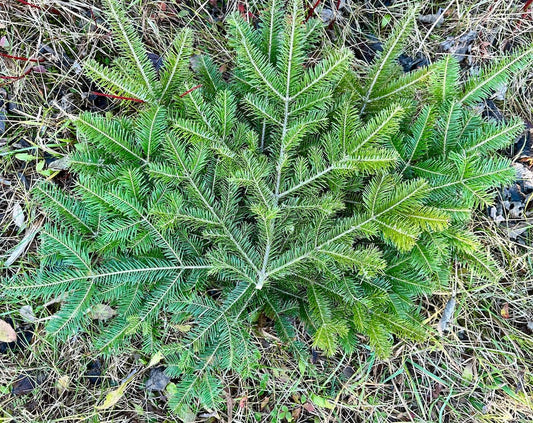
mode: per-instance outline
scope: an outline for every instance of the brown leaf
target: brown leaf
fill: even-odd
[[[47,71],[45,67],[41,65],[37,65],[32,68],[32,71],[36,73],[46,73]]]
[[[294,420],[298,420],[300,416],[302,408],[303,407],[296,407],[291,413]]]
[[[0,320],[0,342],[5,342],[7,343],[16,341],[17,337],[17,335],[15,331],[10,324],[1,319]]]
[[[261,401],[260,405],[260,409],[263,410],[266,406],[270,400],[270,397],[266,397]]]
[[[315,407],[314,406],[311,402],[307,401],[303,406],[304,409],[309,412],[313,412],[315,411]]]
[[[433,399],[437,399],[440,395],[441,392],[444,386],[439,383],[435,383],[434,387],[431,394],[432,398]]]

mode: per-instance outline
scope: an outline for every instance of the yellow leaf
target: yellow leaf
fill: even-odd
[[[96,409],[102,410],[111,408],[112,407],[121,399],[124,393],[127,384],[122,384],[116,389],[108,393],[102,405],[96,407]]]
[[[164,355],[160,352],[156,352],[151,359],[147,367],[149,368],[158,364],[164,357]]]
[[[121,384],[118,388],[108,393],[104,401],[101,405],[96,407],[96,409],[101,410],[108,409],[112,407],[121,399],[124,394],[126,388],[129,383],[133,378],[137,371],[133,371]]]
[[[1,319],[0,320],[0,342],[7,342],[7,343],[16,341],[17,337],[16,333],[10,324]]]
[[[65,391],[69,388],[70,384],[70,380],[69,376],[65,375],[64,375],[60,377],[59,377],[56,383],[56,387],[61,393]]]
[[[177,324],[179,325],[174,325],[174,328],[180,332],[182,333],[186,333],[190,331],[192,327],[192,325],[188,324]]]

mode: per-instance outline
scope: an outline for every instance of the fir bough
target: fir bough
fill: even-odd
[[[515,176],[508,160],[496,152],[514,140],[524,126],[518,118],[500,124],[482,118],[472,107],[517,70],[532,62],[530,52],[520,52],[498,63],[461,85],[459,64],[451,55],[426,68],[404,75],[396,60],[412,27],[414,11],[398,25],[366,73],[352,70],[352,52],[332,47],[321,38],[322,24],[313,18],[306,22],[299,1],[291,1],[287,11],[275,0],[262,12],[257,30],[237,14],[229,19],[230,43],[236,57],[230,80],[224,80],[209,57],[201,57],[198,74],[189,73],[192,35],[183,29],[171,48],[158,75],[122,9],[110,0],[107,11],[124,54],[109,69],[91,60],[85,69],[97,82],[115,94],[137,98],[147,102],[132,117],[110,118],[85,112],[75,120],[80,142],[70,161],[78,182],[68,193],[47,182],[36,187],[33,193],[48,213],[49,222],[41,233],[41,269],[8,282],[5,287],[9,295],[46,299],[66,295],[60,310],[46,325],[51,338],[66,339],[88,326],[91,307],[104,302],[119,312],[93,342],[104,355],[141,341],[145,353],[163,352],[178,389],[170,404],[178,411],[199,406],[214,410],[221,405],[219,373],[230,369],[246,377],[258,365],[258,351],[250,340],[251,326],[261,314],[271,320],[277,336],[295,349],[294,319],[304,322],[316,346],[328,355],[357,348],[356,334],[363,334],[379,356],[389,354],[393,335],[419,339],[424,333],[413,306],[414,297],[446,282],[452,269],[464,265],[477,274],[495,278],[500,273],[467,226],[473,208],[491,202],[493,187],[511,182]],[[310,66],[309,55],[323,45],[319,62]]]

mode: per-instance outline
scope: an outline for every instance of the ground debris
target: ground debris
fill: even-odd
[[[420,23],[433,25],[438,28],[439,27],[444,23],[444,13],[443,15],[444,10],[443,8],[439,8],[438,12],[434,14],[420,15],[417,18]]]
[[[469,32],[459,37],[449,37],[444,41],[440,43],[440,45],[442,52],[451,53],[460,63],[468,56],[471,51],[473,43],[477,37],[477,31],[469,31]]]
[[[13,341],[5,342],[0,342],[0,354],[5,354],[9,351],[15,352],[27,348],[31,344],[33,337],[33,325],[23,325],[15,326],[14,321],[10,318],[6,318],[4,322],[12,328],[17,328],[14,330],[16,337]]]
[[[10,342],[15,342],[17,338],[17,335],[11,324],[1,319],[0,320],[0,340],[3,342],[12,343]]]
[[[91,319],[96,320],[107,320],[113,317],[117,314],[117,311],[106,304],[95,304],[91,309],[88,314]]]
[[[166,367],[160,366],[150,370],[149,376],[145,383],[145,389],[148,391],[163,391],[170,381],[170,377],[164,373]]]
[[[89,383],[93,385],[98,386],[102,383],[102,363],[97,359],[90,362],[87,366],[87,370],[85,376]]]
[[[18,396],[23,395],[29,393],[34,389],[40,385],[45,382],[48,377],[46,373],[34,371],[29,373],[18,376],[14,383],[12,385],[11,394],[14,396]]]
[[[453,317],[455,309],[456,304],[456,300],[455,296],[452,296],[446,305],[443,313],[438,325],[438,331],[442,334],[448,330],[448,327]]]

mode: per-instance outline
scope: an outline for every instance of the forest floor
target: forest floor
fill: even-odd
[[[485,115],[499,120],[516,113],[530,126],[509,154],[525,179],[496,194],[495,208],[479,211],[473,226],[505,270],[505,276],[495,283],[456,276],[452,285],[418,301],[430,335],[423,344],[398,340],[391,358],[382,360],[363,347],[351,356],[324,357],[309,348],[309,360],[296,362],[277,340],[256,336],[263,353],[263,368],[247,381],[226,374],[227,402],[225,413],[180,417],[191,422],[292,422],[533,422],[533,236],[529,203],[533,189],[533,75],[529,69],[482,105]],[[137,105],[119,105],[112,99],[92,94],[99,90],[82,73],[82,62],[92,56],[104,62],[117,53],[98,0],[1,0],[0,5],[0,270],[0,280],[35,265],[35,242],[44,218],[28,191],[35,182],[49,177],[66,185],[72,183],[64,159],[76,141],[67,117],[85,109],[113,114],[126,113]],[[58,348],[44,338],[42,310],[48,305],[3,302],[0,282],[0,318],[18,329],[17,345],[0,344],[0,422],[178,422],[165,405],[173,382],[157,392],[146,389],[146,382],[154,382],[160,369],[145,370],[146,362],[134,350],[103,361],[89,347],[88,334],[80,334]],[[425,0],[402,64],[407,70],[421,66],[448,52],[460,57],[464,72],[472,73],[511,49],[533,43],[533,1],[487,0],[438,1]],[[214,51],[221,69],[231,66],[232,58],[225,46],[224,19],[231,12],[253,15],[261,5],[255,2],[131,0],[129,13],[155,58],[165,50],[176,28],[188,25],[196,30],[197,52]],[[407,1],[374,1],[330,0],[316,3],[315,13],[326,20],[331,43],[351,45],[359,59],[369,60],[379,43],[413,2]],[[95,407],[134,370],[138,371],[115,407],[103,410]],[[441,334],[437,329],[446,307],[453,308],[448,330]]]

